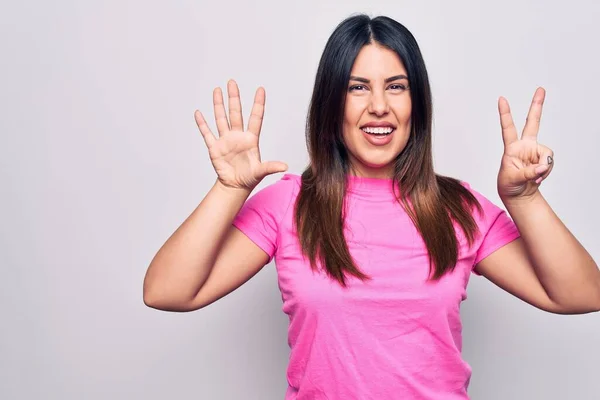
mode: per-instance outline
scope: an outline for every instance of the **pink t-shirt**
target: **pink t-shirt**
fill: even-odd
[[[485,215],[473,214],[481,233],[470,249],[460,228],[456,228],[460,244],[459,259],[455,269],[437,282],[427,281],[429,271],[427,251],[422,239],[409,217],[395,199],[391,187],[391,180],[350,177],[347,194],[348,212],[344,234],[351,254],[362,271],[373,278],[368,282],[350,276],[347,280],[348,288],[343,288],[323,272],[313,272],[301,253],[294,224],[294,204],[300,188],[301,176],[286,174],[278,181],[266,187],[250,197],[234,220],[234,224],[275,261],[284,312],[289,316],[288,342],[291,349],[287,373],[288,385],[285,400],[309,400],[466,399],[472,369],[461,357],[462,346],[460,304],[466,297],[466,287],[474,265],[500,247],[519,237],[519,232],[507,214],[465,183],[481,203]]]

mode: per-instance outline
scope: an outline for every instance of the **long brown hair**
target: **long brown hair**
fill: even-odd
[[[431,278],[436,280],[453,269],[457,261],[459,248],[453,221],[458,223],[469,243],[473,243],[478,230],[471,211],[474,206],[481,213],[481,206],[473,194],[456,179],[436,174],[433,167],[432,146],[432,100],[428,76],[420,50],[414,37],[403,25],[387,17],[371,18],[365,15],[357,15],[344,20],[333,32],[327,43],[319,64],[307,119],[306,138],[310,162],[303,174],[301,188],[295,206],[295,221],[302,251],[309,259],[314,270],[318,259],[331,277],[346,287],[346,275],[350,274],[363,280],[370,278],[359,269],[351,256],[343,234],[344,220],[343,202],[346,191],[346,179],[351,167],[342,134],[342,125],[347,84],[354,61],[363,46],[375,42],[396,52],[404,64],[409,77],[412,106],[410,138],[405,148],[395,160],[393,182],[401,188],[399,202],[409,215],[422,237],[429,253]]]

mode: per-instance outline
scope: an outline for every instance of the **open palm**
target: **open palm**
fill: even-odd
[[[257,88],[247,130],[244,132],[244,128],[239,91],[236,81],[230,80],[227,87],[229,104],[229,121],[226,114],[222,91],[217,87],[213,93],[213,100],[215,117],[219,138],[217,139],[208,126],[203,116],[199,111],[195,111],[195,119],[207,146],[212,164],[218,176],[219,181],[227,187],[236,188],[252,189],[267,175],[287,170],[287,164],[280,162],[262,162],[260,157],[259,140],[264,113],[265,101],[265,92],[263,88]]]
[[[498,191],[501,198],[527,197],[536,193],[540,184],[551,172],[553,165],[553,151],[537,141],[545,93],[544,88],[538,88],[534,95],[525,126],[520,139],[516,130],[507,100],[501,97],[498,103],[504,146],[504,152],[498,177]]]

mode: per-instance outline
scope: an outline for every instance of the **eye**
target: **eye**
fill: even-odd
[[[394,90],[406,90],[406,86],[401,84],[393,84],[389,86],[389,89]]]
[[[350,92],[355,91],[361,91],[366,89],[367,88],[363,85],[352,85],[354,86],[350,86],[349,90]]]

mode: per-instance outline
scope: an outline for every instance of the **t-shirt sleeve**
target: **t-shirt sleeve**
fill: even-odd
[[[261,189],[257,192],[249,197],[233,220],[232,224],[242,232],[268,255],[269,259],[268,262],[271,262],[277,250],[279,227],[283,217],[287,211],[293,192],[294,182],[285,175],[282,179]]]
[[[518,238],[520,234],[515,223],[505,211],[493,203],[480,193],[472,189],[469,184],[462,182],[474,195],[480,203],[483,212],[481,214],[475,209],[474,217],[480,232],[480,236],[475,243],[476,249],[473,267],[495,251]]]

